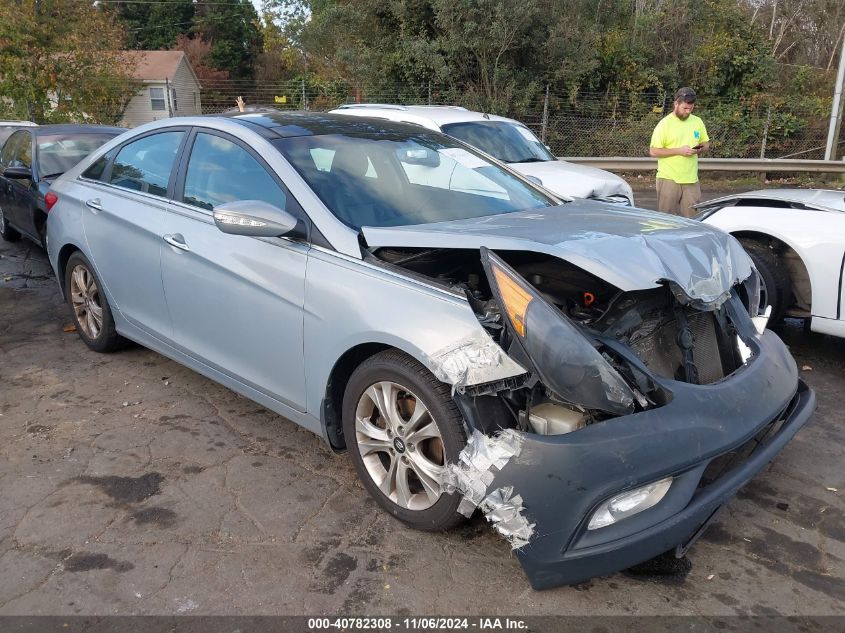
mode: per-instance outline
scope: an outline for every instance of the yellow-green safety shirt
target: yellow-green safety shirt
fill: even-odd
[[[653,132],[650,145],[656,148],[679,148],[685,145],[691,147],[710,141],[703,121],[698,117],[691,114],[684,120],[680,119],[673,113],[665,117],[658,123]],[[692,184],[698,182],[698,155],[688,156],[675,155],[670,157],[658,158],[658,166],[657,177],[671,180],[679,184]]]

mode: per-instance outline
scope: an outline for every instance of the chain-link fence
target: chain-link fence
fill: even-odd
[[[494,108],[497,112],[519,119],[527,125],[559,156],[646,156],[652,131],[659,119],[672,111],[672,95],[651,93],[632,96],[608,94],[555,95],[539,93],[531,96],[518,95],[505,107]],[[700,97],[695,113],[705,121],[712,141],[710,156],[732,158],[823,158],[829,120],[830,98],[796,97],[760,94],[748,96],[737,101],[721,101]],[[315,85],[307,82],[266,82],[219,80],[203,82],[202,109],[204,114],[218,113],[236,108],[236,97],[241,96],[248,105],[263,105],[281,109],[326,111],[346,103],[381,103],[415,105],[460,105],[483,110],[478,94],[449,86],[417,85],[369,85],[357,87],[340,83]]]

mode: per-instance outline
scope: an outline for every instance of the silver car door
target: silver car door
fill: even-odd
[[[184,158],[177,191],[185,190],[181,202],[173,202],[164,235],[162,258],[163,283],[169,311],[172,317],[174,344],[192,357],[300,411],[305,411],[305,385],[303,362],[303,313],[305,273],[309,247],[306,242],[284,238],[257,238],[225,234],[214,225],[212,210],[215,205],[238,200],[252,199],[263,200],[298,215],[293,209],[295,201],[257,155],[234,138],[219,133],[197,132],[189,157]]]
[[[92,260],[117,310],[130,323],[164,340],[170,340],[171,326],[162,286],[160,257],[165,220],[168,212],[168,190],[177,155],[188,133],[183,129],[157,133],[141,137],[121,147],[103,177],[104,182],[86,182],[89,196],[81,202],[85,205],[83,225]]]

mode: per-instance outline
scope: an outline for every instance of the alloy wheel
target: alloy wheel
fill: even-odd
[[[70,290],[71,300],[77,323],[87,337],[91,339],[97,339],[102,331],[103,323],[103,310],[99,290],[93,275],[86,266],[79,264],[73,269],[71,276]]]
[[[441,496],[441,484],[445,468],[445,453],[440,429],[425,404],[408,389],[394,382],[384,381],[371,385],[361,396],[356,407],[355,422],[356,443],[366,469],[372,480],[384,495],[402,508],[412,510],[424,510],[435,504]]]

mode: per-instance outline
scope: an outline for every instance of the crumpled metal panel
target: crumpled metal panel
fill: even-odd
[[[481,384],[525,373],[524,369],[504,352],[499,345],[486,335],[478,335],[452,344],[432,355],[430,365],[435,375],[439,380],[452,385],[453,394],[457,391],[463,393],[465,386]]]
[[[512,549],[516,550],[528,544],[534,533],[535,524],[529,522],[523,514],[524,508],[522,496],[518,494],[514,495],[514,490],[512,486],[494,490],[483,500],[480,506],[487,520],[492,524],[494,529],[507,539],[511,543]]]
[[[441,481],[441,489],[448,494],[459,493],[464,495],[457,511],[468,518],[479,507],[493,527],[509,541],[515,550],[526,545],[533,534],[534,525],[529,522],[523,514],[524,507],[522,497],[514,492],[512,485],[487,492],[495,477],[495,473],[501,471],[512,458],[520,454],[524,437],[513,430],[507,429],[492,437],[483,434],[476,430],[470,435],[466,446],[460,454],[458,463],[448,465]]]
[[[362,231],[370,247],[479,248],[483,246],[495,251],[519,250],[540,252],[565,260],[625,291],[653,288],[670,281],[683,292],[688,302],[695,301],[699,307],[717,306],[726,300],[732,286],[748,277],[752,270],[752,262],[735,238],[708,225],[676,216],[593,201],[580,200],[544,209],[421,225],[383,228],[364,227]]]

